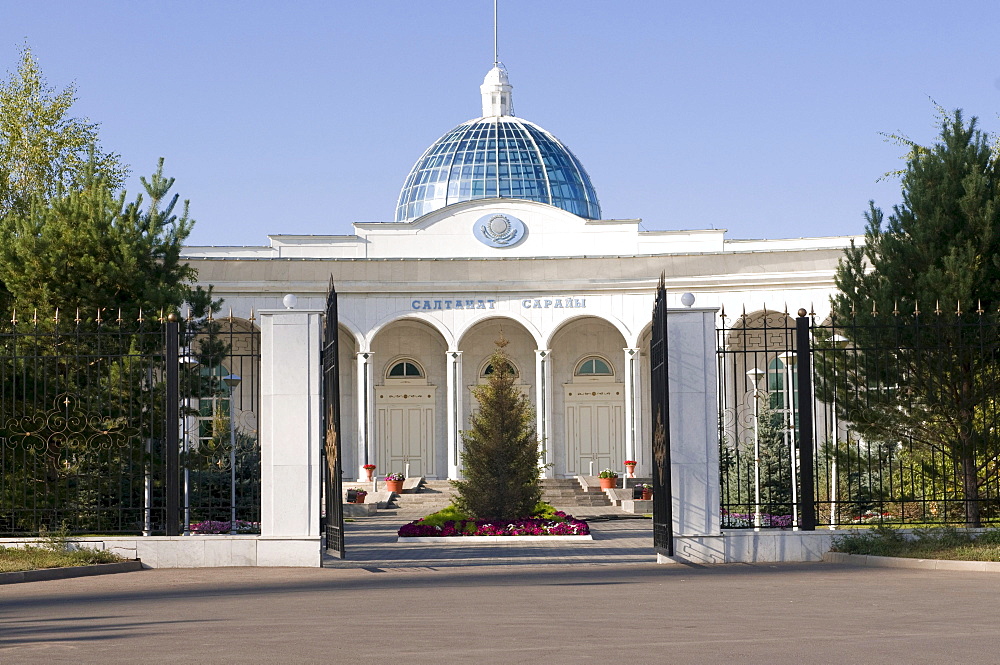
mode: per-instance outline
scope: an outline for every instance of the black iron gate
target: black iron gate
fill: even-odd
[[[339,338],[337,296],[332,278],[328,290],[322,350],[324,419],[324,485],[325,507],[324,527],[327,553],[345,559],[345,551],[341,468],[339,358]]]
[[[650,347],[653,474],[653,541],[656,552],[668,556],[674,555],[673,533],[669,406],[667,313],[665,283],[662,274],[656,293],[653,312],[652,337]]]

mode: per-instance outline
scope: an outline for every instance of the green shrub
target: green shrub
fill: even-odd
[[[882,526],[870,530],[835,537],[831,549],[833,551],[851,554],[857,554],[881,556],[894,556],[900,553],[905,547],[907,542],[904,536],[896,530]]]
[[[940,548],[941,547],[956,547],[966,545],[972,542],[973,538],[967,531],[961,530],[961,531],[949,526],[935,529],[918,529],[913,532],[915,537],[913,543],[914,547]]]
[[[1000,545],[1000,529],[989,529],[981,534],[976,538],[976,542],[978,543],[994,545]]]
[[[443,509],[437,512],[428,515],[422,518],[422,522],[430,526],[439,527],[449,521],[458,521],[472,519],[453,504],[450,504]]]

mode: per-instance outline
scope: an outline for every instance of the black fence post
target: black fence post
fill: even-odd
[[[796,321],[796,356],[798,403],[798,443],[800,470],[799,513],[799,530],[814,531],[816,524],[813,418],[811,338],[810,320],[805,309],[798,309]]]
[[[179,324],[177,314],[170,313],[166,323],[166,347],[165,351],[166,377],[164,450],[165,464],[165,532],[167,536],[180,535],[179,512],[180,496],[179,433],[180,420],[179,411]]]

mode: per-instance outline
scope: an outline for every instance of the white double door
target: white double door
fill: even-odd
[[[434,443],[436,386],[417,386],[397,387],[376,386],[376,433],[378,474],[383,476],[392,472],[405,472],[408,464],[410,477],[436,477],[433,442]]]
[[[589,475],[592,467],[594,475],[607,467],[621,472],[624,459],[624,385],[618,383],[584,384],[564,384],[567,451],[567,476]]]

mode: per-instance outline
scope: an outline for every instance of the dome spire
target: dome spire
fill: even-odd
[[[497,10],[498,0],[494,0],[494,60],[492,69],[488,72],[481,87],[483,117],[514,116],[512,100],[512,87],[509,83],[508,76],[505,66],[500,62],[498,52],[498,14]]]

